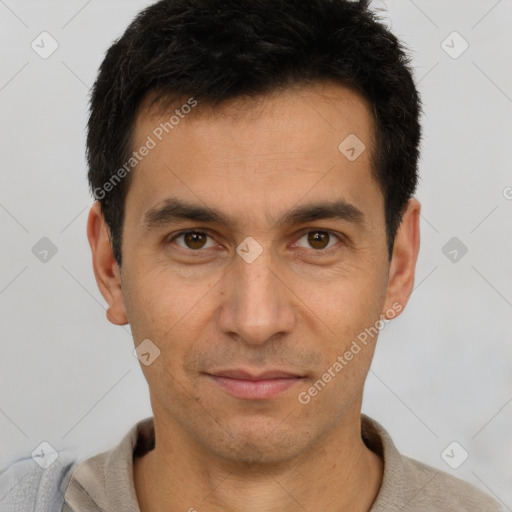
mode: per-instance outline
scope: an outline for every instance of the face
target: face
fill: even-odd
[[[254,100],[237,100],[216,109],[199,104],[165,132],[161,127],[172,116],[143,108],[136,119],[133,148],[143,147],[151,136],[155,144],[135,168],[126,201],[122,251],[122,275],[117,270],[99,217],[91,210],[89,231],[100,288],[109,303],[109,320],[120,325],[129,321],[136,346],[147,339],[146,363],[140,365],[148,382],[155,423],[180,434],[184,440],[225,459],[274,462],[305,453],[314,443],[339,429],[344,416],[358,411],[377,336],[360,336],[366,330],[379,324],[380,315],[396,316],[404,306],[411,291],[417,248],[417,215],[407,213],[404,232],[397,237],[394,259],[390,267],[387,255],[383,194],[371,175],[370,153],[373,146],[373,121],[369,104],[359,94],[343,86],[323,83]]]

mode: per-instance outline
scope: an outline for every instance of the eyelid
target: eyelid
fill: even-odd
[[[340,233],[329,229],[323,228],[308,227],[301,230],[295,235],[296,239],[292,246],[296,246],[297,242],[304,236],[310,233],[315,232],[327,233],[330,236],[335,236],[343,245],[345,242],[345,237]],[[166,244],[173,242],[178,238],[189,233],[202,233],[215,240],[215,236],[208,228],[189,228],[176,233],[166,240]],[[317,249],[301,247],[297,247],[298,251],[303,253],[306,252],[318,255],[323,255],[327,256],[339,250],[339,243],[327,249]],[[192,254],[198,255],[202,252],[205,252],[209,249],[215,249],[218,247],[208,247],[205,249],[188,249],[179,245],[178,246],[179,250]]]
[[[324,228],[305,228],[301,231],[300,231],[298,236],[297,241],[304,236],[312,232],[321,232],[329,234],[330,237],[335,236],[340,242],[344,242],[344,238],[342,234],[332,230]],[[310,251],[316,254],[323,255],[328,255],[335,251],[339,250],[338,244],[337,244],[327,249],[322,249],[316,250],[311,248]],[[308,249],[300,247],[297,249],[305,251]]]
[[[214,239],[214,235],[208,229],[200,228],[191,228],[184,230],[180,231],[174,234],[169,238],[166,239],[166,244],[170,244],[170,243],[175,241],[175,239],[180,237],[189,233],[198,233],[207,235],[210,238]],[[182,250],[186,251],[190,253],[196,253],[205,252],[205,249],[201,249],[195,250],[189,249],[183,248],[185,247],[177,246]],[[207,248],[210,249],[212,248]]]
[[[331,236],[337,237],[339,241],[344,242],[344,239],[342,234],[332,230],[324,228],[303,228],[296,236],[297,238],[294,244],[305,235],[311,232],[322,232],[327,233]],[[205,234],[212,239],[215,238],[211,231],[206,228],[190,228],[178,232],[174,234],[168,239],[166,243],[174,242],[176,238],[189,233],[196,233]],[[327,249],[318,249],[320,250],[310,249],[313,252],[319,254],[329,254],[338,249],[334,246]],[[196,250],[188,249],[178,246],[181,249],[190,253],[196,253],[205,252],[207,249],[198,249]],[[308,249],[299,247],[299,250],[305,251]]]

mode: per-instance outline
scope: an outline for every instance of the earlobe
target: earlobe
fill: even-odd
[[[113,254],[111,243],[108,236],[109,232],[108,226],[105,221],[100,207],[100,203],[97,200],[90,209],[87,226],[87,235],[91,249],[93,268],[98,287],[102,295],[108,304],[106,312],[107,319],[112,323],[116,325],[124,325],[128,323],[121,285],[121,278],[118,266]]]
[[[394,310],[393,317],[402,312],[413,290],[416,264],[419,251],[420,241],[419,221],[421,205],[417,199],[413,198],[409,200],[407,208],[403,216],[395,238],[392,260],[390,264],[389,279],[384,310],[382,314],[388,318],[387,311]],[[398,304],[401,306],[399,309],[395,306]]]

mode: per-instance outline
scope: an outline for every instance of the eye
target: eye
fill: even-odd
[[[170,239],[169,242],[172,242],[178,239],[182,238],[185,245],[177,244],[180,247],[198,252],[200,250],[206,248],[214,247],[215,243],[209,247],[205,245],[207,240],[211,236],[207,233],[202,231],[197,231],[192,230],[188,231],[179,233]]]
[[[332,240],[333,237],[338,240],[342,240],[340,236],[333,232],[328,230],[310,229],[301,236],[295,246],[303,248],[313,248],[318,253],[328,254],[333,252],[331,248],[335,245],[335,240]],[[183,249],[195,252],[201,252],[201,250],[215,247],[213,240],[209,246],[207,244],[208,238],[212,238],[206,231],[189,230],[178,233],[169,239],[169,243],[182,239],[182,243],[176,244]],[[305,239],[307,245],[301,245],[300,241]]]
[[[311,247],[317,250],[316,252],[320,252],[329,253],[333,252],[331,249],[332,245],[328,245],[332,237],[334,237],[341,241],[341,237],[334,233],[328,230],[321,230],[317,229],[315,230],[310,230],[301,236],[301,237],[297,243],[298,246],[307,248]],[[305,238],[306,242],[309,246],[300,246],[299,241]]]

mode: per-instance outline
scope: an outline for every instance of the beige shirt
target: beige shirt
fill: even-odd
[[[434,468],[400,454],[397,450],[389,435],[379,423],[365,415],[362,415],[362,436],[366,445],[384,460],[384,468],[382,485],[370,512],[428,512],[432,511],[455,512],[498,512],[502,510],[498,503],[472,485]],[[141,455],[154,448],[154,432],[153,417],[138,421],[117,446],[112,449],[89,458],[78,464],[72,473],[64,495],[63,512],[140,512],[133,480],[133,456]]]

